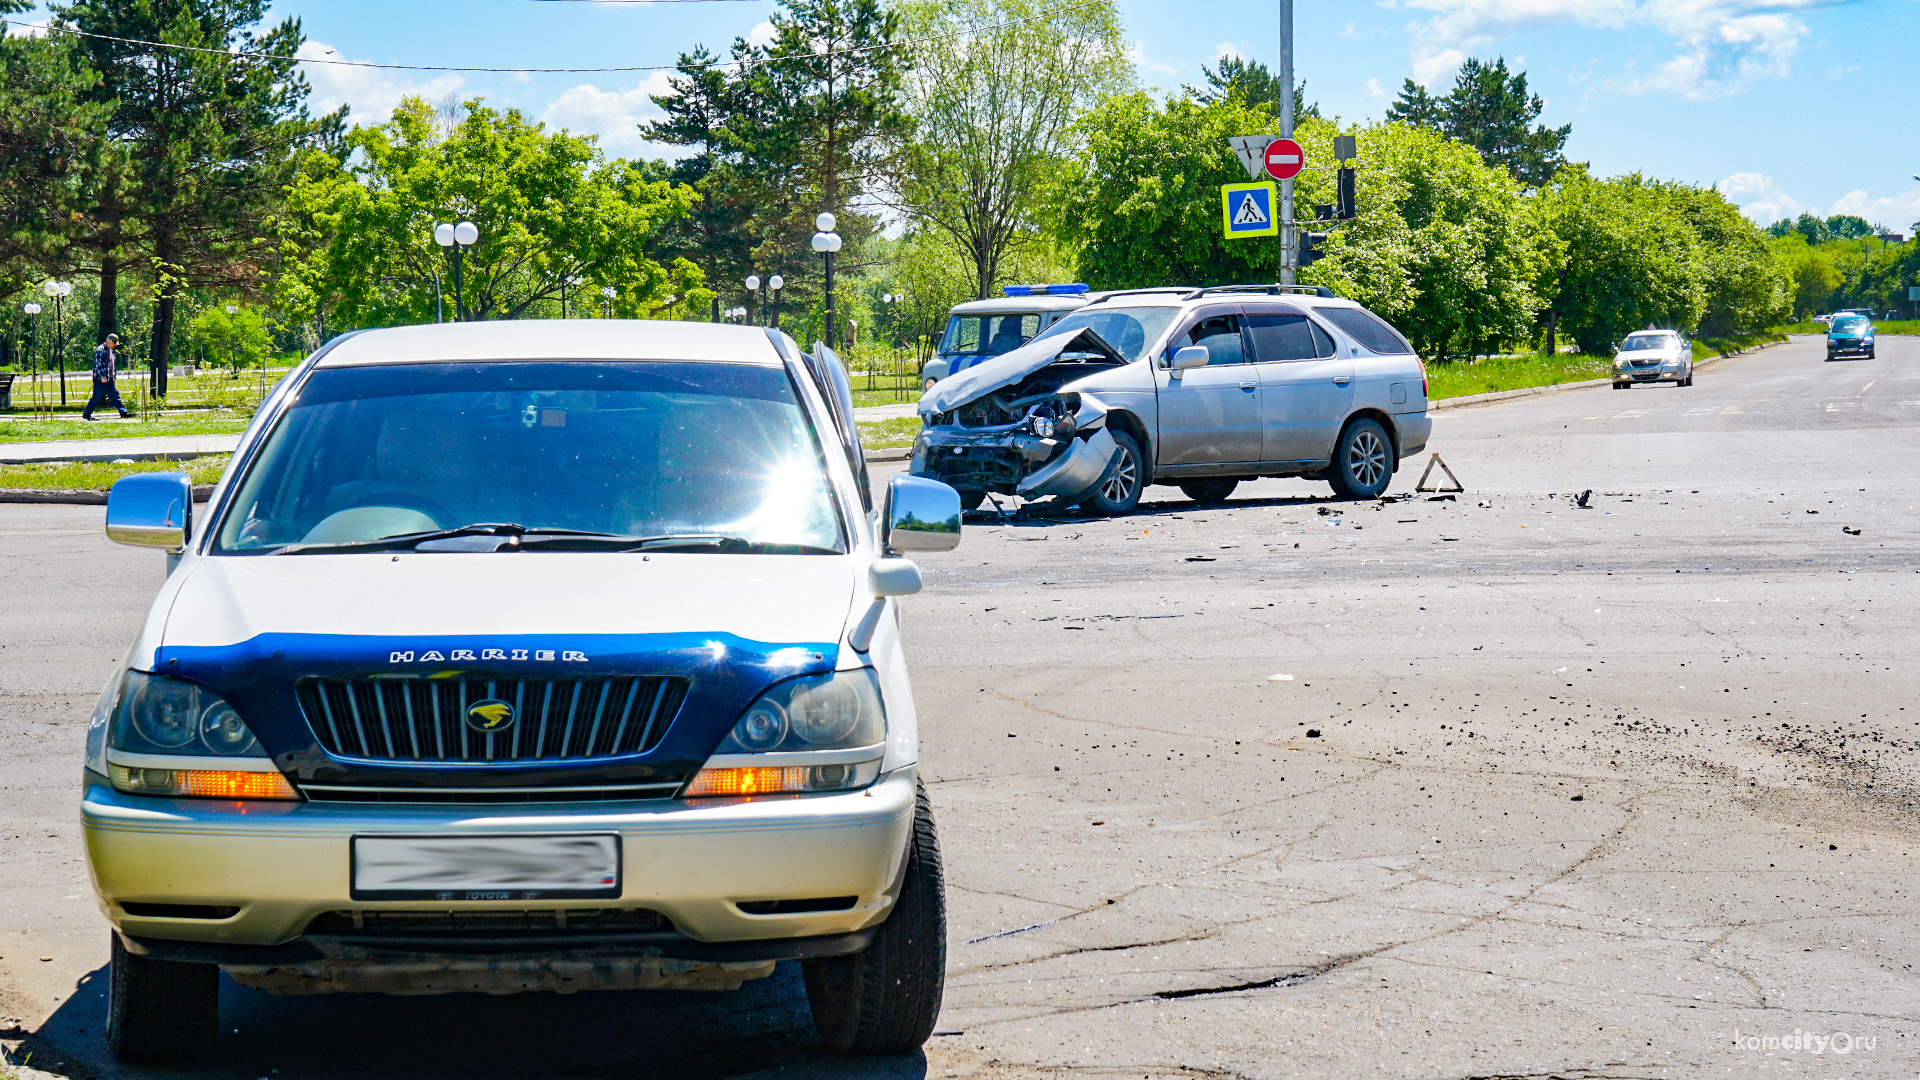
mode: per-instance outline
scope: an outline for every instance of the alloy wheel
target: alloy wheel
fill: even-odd
[[[1131,496],[1138,483],[1138,465],[1129,447],[1121,444],[1119,460],[1102,484],[1101,495],[1110,502],[1123,503]]]
[[[1349,473],[1355,483],[1364,488],[1372,488],[1388,470],[1388,451],[1380,436],[1370,428],[1357,431],[1348,446],[1347,461]]]

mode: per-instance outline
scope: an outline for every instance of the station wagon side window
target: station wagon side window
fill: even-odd
[[[1206,347],[1209,352],[1209,366],[1235,365],[1246,363],[1247,359],[1238,315],[1229,313],[1205,316],[1184,335],[1176,339],[1169,347],[1169,355],[1183,347],[1197,345]]]
[[[1330,336],[1300,312],[1254,312],[1245,316],[1255,360],[1260,363],[1285,362],[1331,358],[1335,353],[1335,345]]]

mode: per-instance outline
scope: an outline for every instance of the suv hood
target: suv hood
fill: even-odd
[[[1122,365],[1128,361],[1089,328],[1076,333],[1037,338],[1005,354],[973,365],[936,383],[920,400],[917,411],[923,416],[946,412],[994,391],[1017,382],[1051,363],[1070,348],[1103,353]]]
[[[497,638],[674,637],[707,634],[769,644],[835,644],[842,638],[856,584],[852,557],[654,553],[496,553],[204,557],[196,561],[172,601],[159,648],[232,645],[269,635],[318,635],[432,648],[434,640]]]

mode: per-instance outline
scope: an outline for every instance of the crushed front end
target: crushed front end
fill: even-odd
[[[1050,499],[1060,506],[1073,506],[1097,487],[1114,459],[1116,446],[1106,427],[1106,407],[1092,396],[1062,387],[1126,361],[1089,329],[1067,340],[1050,342],[1051,363],[943,411],[923,413],[924,426],[914,446],[911,473],[945,482],[962,492],[963,504],[976,505],[989,493],[1019,497],[1031,501]]]

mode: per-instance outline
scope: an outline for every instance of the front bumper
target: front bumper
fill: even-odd
[[[298,946],[314,918],[333,912],[647,909],[665,917],[682,948],[653,954],[705,959],[779,957],[781,950],[729,944],[854,935],[841,951],[858,951],[860,933],[883,922],[898,894],[915,806],[915,769],[892,772],[868,789],[844,794],[679,801],[498,806],[282,803],[153,798],[121,794],[89,772],[81,816],[90,867],[103,911],[131,942],[195,943],[210,947],[204,961],[243,963],[261,947]],[[615,832],[622,838],[622,895],[616,900],[490,901],[354,901],[350,895],[349,843],[354,835],[389,833],[468,835],[509,832],[569,832]],[[756,915],[741,910],[740,903],[850,896],[857,899],[843,910]],[[129,903],[238,909],[226,918],[189,918],[128,913]],[[238,947],[225,962],[216,959],[219,947]]]
[[[1034,500],[1053,496],[1069,505],[1090,493],[1106,473],[1116,450],[1115,441],[1103,425],[1085,436],[1068,439],[1066,446],[1018,430],[997,429],[981,432],[954,425],[925,428],[916,445],[910,471],[961,488],[982,490]]]
[[[1652,382],[1663,381],[1680,381],[1686,377],[1687,365],[1677,361],[1644,366],[1615,367],[1613,378],[1617,381]]]
[[[1830,339],[1827,344],[1828,356],[1847,355],[1852,354],[1863,355],[1873,350],[1873,340],[1834,340]]]

